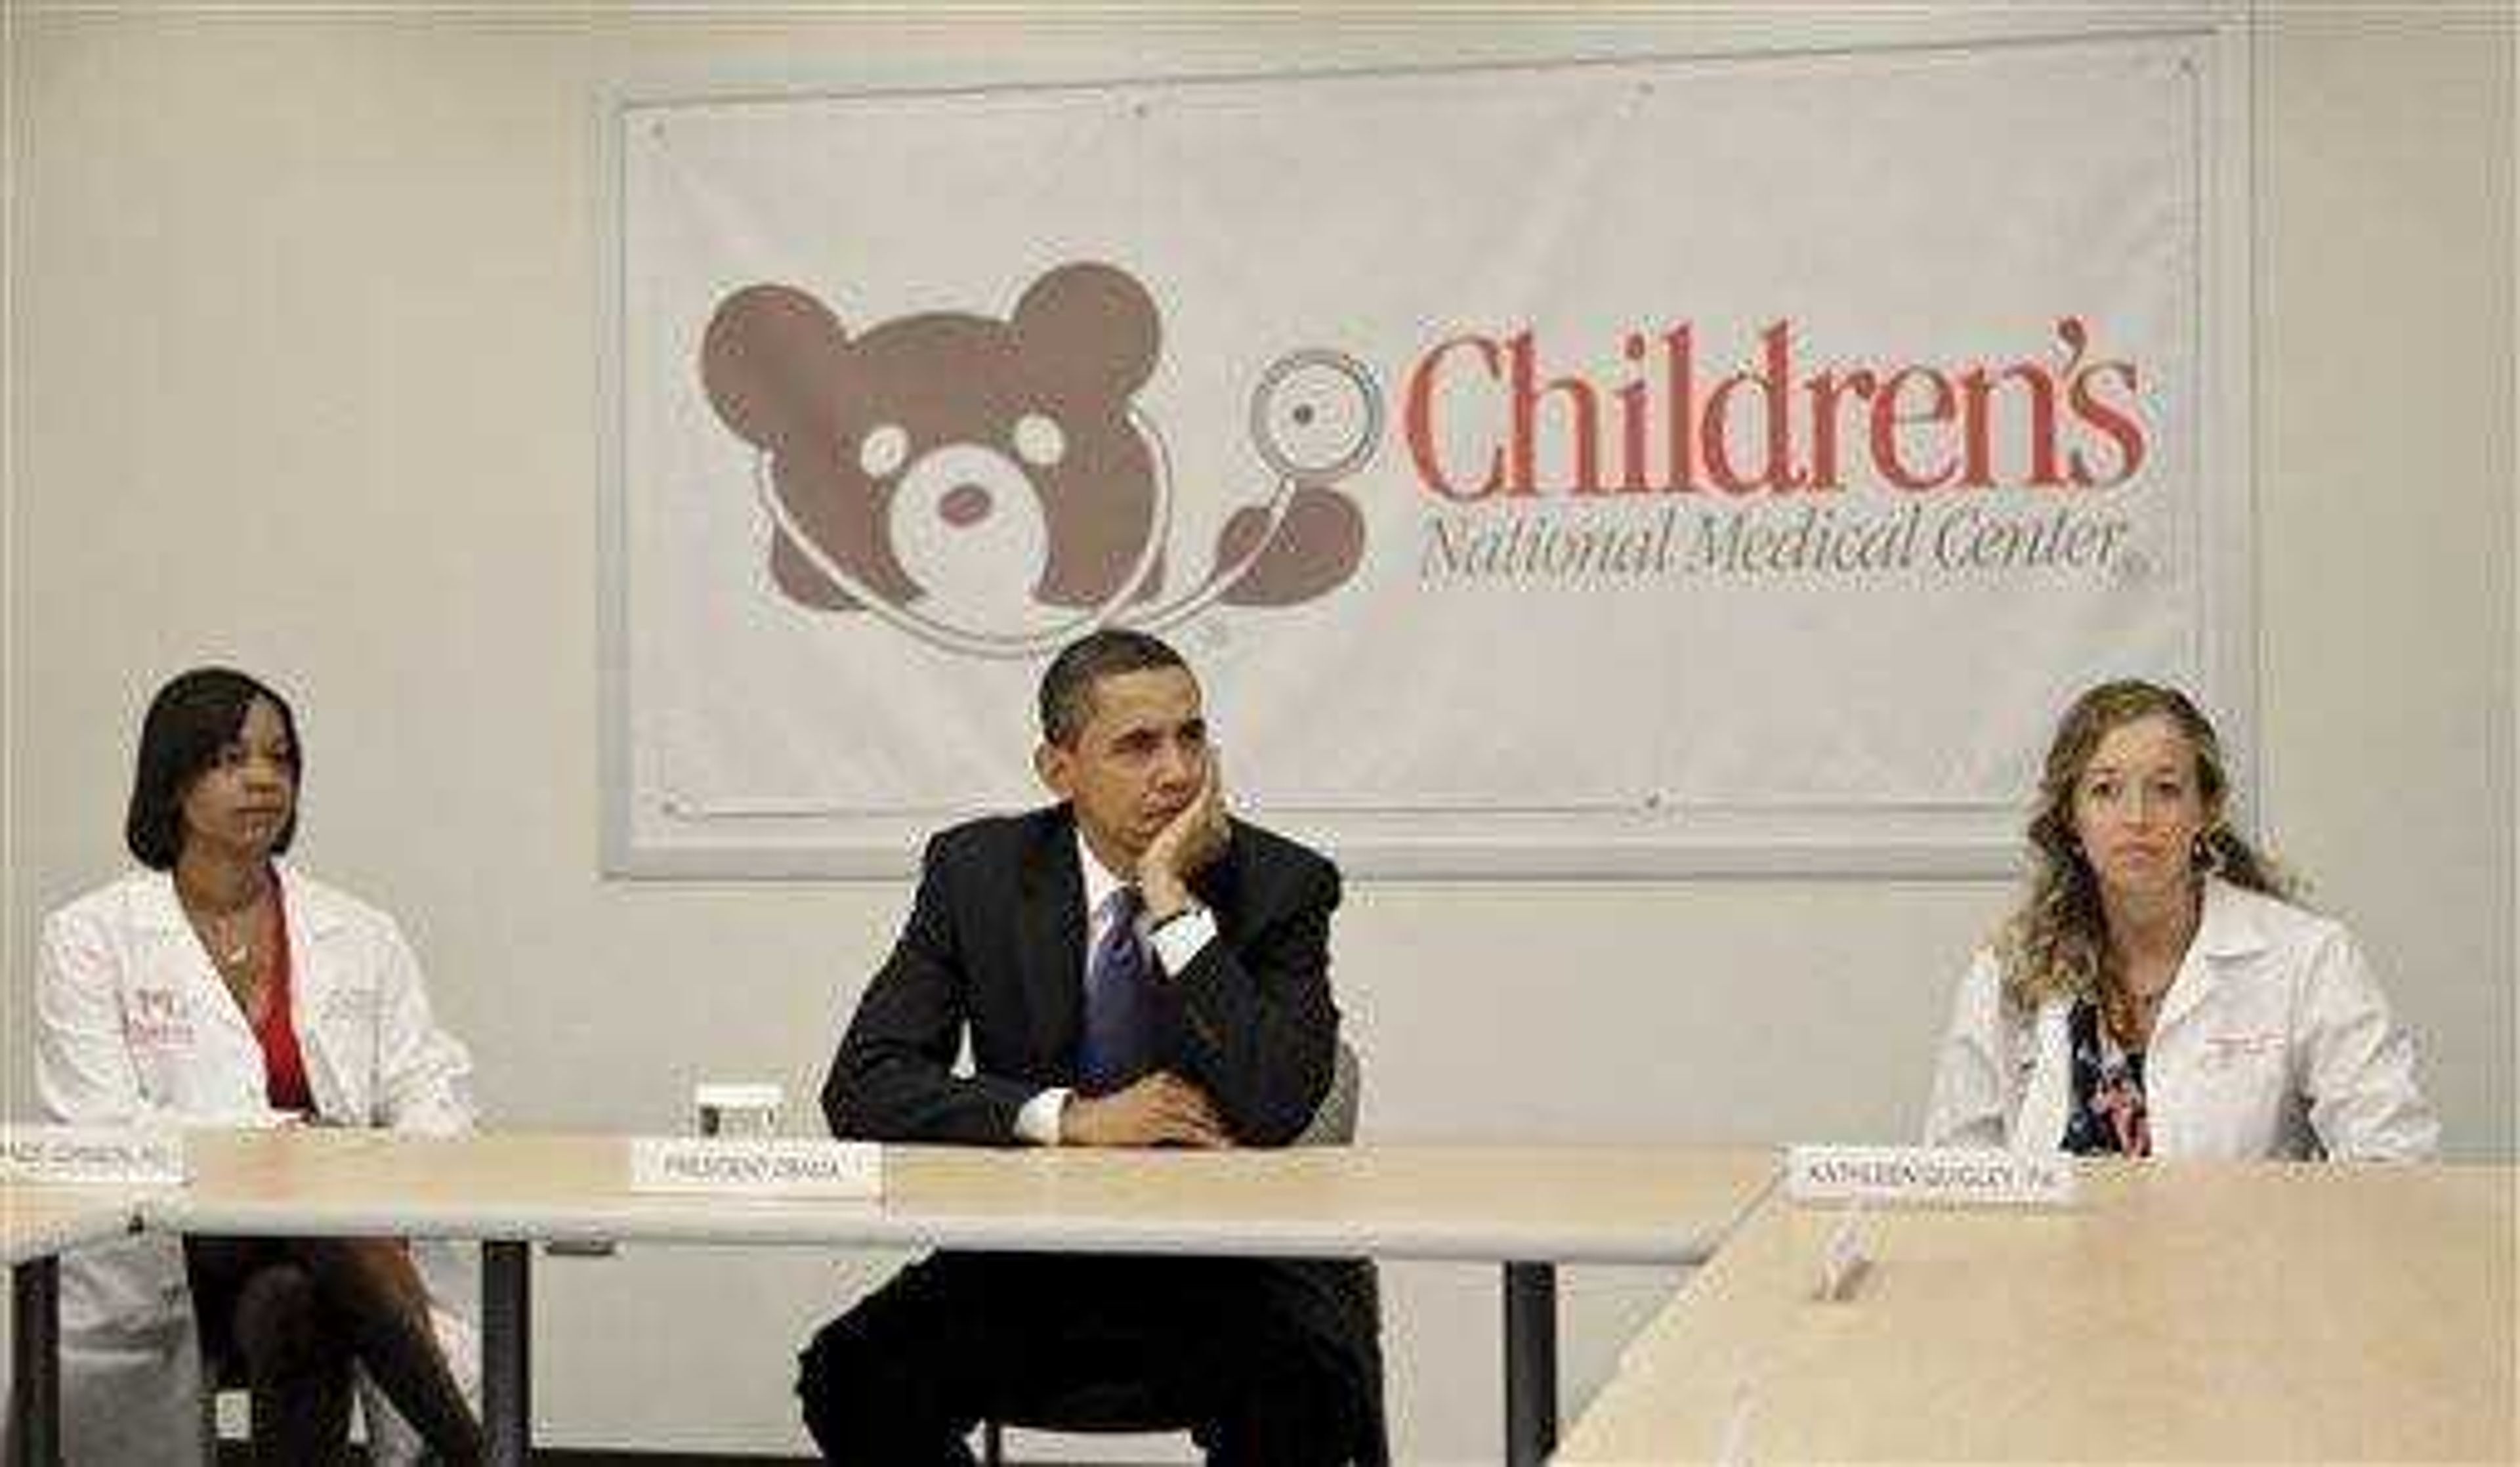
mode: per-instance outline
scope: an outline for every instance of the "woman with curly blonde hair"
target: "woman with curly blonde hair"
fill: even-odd
[[[2027,896],[1962,979],[1939,1063],[1926,1126],[1928,1144],[2214,1158],[2423,1158],[2437,1150],[2439,1125],[2414,1080],[2414,1052],[2349,932],[2292,902],[2284,877],[2227,822],[2228,784],[2214,727],[2181,691],[2132,679],[2090,688],[2065,712],[2047,756],[2030,834],[2032,870]]]

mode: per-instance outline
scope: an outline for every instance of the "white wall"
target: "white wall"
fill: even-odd
[[[882,81],[1681,50],[1778,22],[1730,13],[1615,21],[1428,17],[1338,30],[1318,20],[933,23],[108,17],[21,13],[10,40],[8,442],[0,889],[9,1107],[28,1111],[24,1012],[34,916],[115,868],[132,733],[148,691],[177,667],[218,658],[262,669],[298,696],[310,756],[303,857],[405,917],[450,1025],[472,1040],[494,1120],[523,1127],[668,1128],[694,1076],[770,1077],[810,1097],[839,1021],[888,942],[907,894],[895,885],[625,885],[597,878],[594,91],[609,79],[739,72]],[[2513,1157],[2513,65],[2508,21],[2269,7],[2254,48],[2262,801],[2273,843],[2364,936],[2417,1032],[2456,1157]],[[1743,1141],[1905,1137],[1913,1127],[1950,980],[2005,896],[1998,885],[1745,881],[1616,885],[1355,884],[1337,934],[1340,986],[1369,1064],[1368,1137]],[[554,1261],[543,1271],[540,1423],[547,1442],[801,1449],[787,1395],[793,1343],[885,1261],[644,1250],[609,1262]],[[1396,1429],[1409,1460],[1482,1460],[1498,1442],[1494,1285],[1479,1269],[1406,1267],[1387,1272]],[[1578,1402],[1670,1278],[1574,1274],[1566,1374]]]

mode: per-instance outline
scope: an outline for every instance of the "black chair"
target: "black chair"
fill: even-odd
[[[1191,1424],[1159,1411],[1143,1388],[1131,1382],[1105,1382],[1077,1389],[1021,1419],[992,1420],[982,1423],[982,1460],[989,1467],[1003,1467],[1003,1429],[1007,1426],[1082,1435],[1144,1434],[1186,1430]],[[1353,1143],[1360,1106],[1361,1073],[1358,1055],[1343,1039],[1336,1047],[1331,1084],[1308,1124],[1290,1145],[1347,1145]]]

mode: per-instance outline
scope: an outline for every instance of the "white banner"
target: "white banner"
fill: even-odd
[[[2164,675],[2213,696],[2245,482],[2211,483],[2205,377],[2237,344],[2208,343],[2210,48],[2196,35],[1937,50],[619,106],[613,855],[628,870],[903,870],[921,832],[964,812],[1030,803],[1031,691],[1050,649],[1102,621],[1159,629],[1196,665],[1239,805],[1331,844],[1352,868],[1526,873],[1688,867],[1894,868],[1921,853],[1984,865],[2009,851],[2048,728],[2075,689],[2105,674]]]

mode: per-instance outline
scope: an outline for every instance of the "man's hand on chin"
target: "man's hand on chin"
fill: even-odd
[[[1221,852],[1229,832],[1222,788],[1220,752],[1210,749],[1199,792],[1148,845],[1138,863],[1139,888],[1149,919],[1159,922],[1176,914],[1192,902],[1187,881]]]
[[[1058,1119],[1061,1145],[1113,1146],[1150,1146],[1170,1144],[1209,1148],[1229,1148],[1235,1143],[1207,1095],[1195,1084],[1170,1072],[1155,1072],[1119,1090],[1096,1098],[1070,1094]]]

